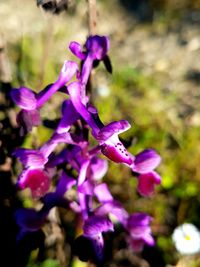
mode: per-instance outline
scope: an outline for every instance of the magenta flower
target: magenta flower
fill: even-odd
[[[91,127],[93,136],[96,138],[99,143],[102,153],[111,160],[117,163],[125,163],[131,166],[132,162],[132,157],[127,151],[123,145],[120,141],[118,137],[119,134],[129,129],[131,124],[124,120],[116,122],[111,123],[106,126],[105,127],[94,110],[94,113],[89,112],[85,105],[82,103],[80,93],[81,86],[79,82],[72,82],[67,88],[72,102],[74,106],[77,111],[81,116],[88,124]]]
[[[139,174],[137,178],[138,178],[138,185],[137,189],[140,194],[145,197],[149,197],[153,195],[155,186],[160,184],[161,182],[161,178],[159,174],[153,170],[159,165],[161,161],[161,158],[154,149],[147,149],[143,151],[136,155],[132,166],[131,167],[133,171]]]

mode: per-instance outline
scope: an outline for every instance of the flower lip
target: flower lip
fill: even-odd
[[[41,169],[28,169],[23,171],[19,179],[18,184],[21,189],[30,188],[33,198],[39,198],[45,195],[48,190],[49,190],[50,184],[50,179],[45,171]]]
[[[120,141],[114,143],[110,142],[108,142],[104,143],[101,147],[101,150],[104,155],[111,160],[117,163],[125,163],[129,165],[131,165],[133,161],[128,152]]]

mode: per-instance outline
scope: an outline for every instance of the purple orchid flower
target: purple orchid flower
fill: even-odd
[[[140,252],[143,248],[145,244],[152,246],[156,243],[155,242],[151,234],[150,222],[152,221],[152,218],[148,215],[144,213],[137,213],[130,215],[127,221],[127,223],[126,228],[129,233],[128,240],[128,242],[132,250],[136,252]]]
[[[23,208],[18,209],[15,213],[15,217],[17,223],[21,229],[18,235],[17,239],[18,241],[23,238],[24,234],[28,233],[26,232],[31,232],[39,230],[45,222],[50,211],[53,207],[57,206],[67,208],[69,207],[69,200],[67,200],[64,196],[65,192],[67,192],[71,187],[75,185],[76,181],[71,177],[66,174],[67,173],[62,172],[62,173],[57,186],[55,192],[51,192],[45,195],[42,201],[43,201],[43,205],[41,209],[39,210]]]
[[[30,188],[33,198],[39,198],[45,195],[48,190],[50,186],[51,181],[51,177],[54,175],[54,171],[55,167],[53,169],[48,163],[49,157],[52,152],[59,143],[78,144],[73,141],[69,133],[64,134],[54,134],[50,140],[37,150],[26,149],[20,148],[15,151],[14,155],[19,158],[23,165],[24,165],[24,169],[19,177],[18,181],[18,185],[21,189]]]
[[[70,80],[77,71],[78,67],[76,63],[72,61],[65,61],[61,70],[58,80],[53,84],[39,93],[37,94],[31,90],[25,87],[22,87],[18,89],[11,89],[11,97],[15,104],[19,106],[22,110],[20,112],[17,117],[17,121],[21,128],[21,136],[32,130],[32,126],[38,126],[41,122],[40,117],[39,110],[53,94],[70,81]]]
[[[83,61],[83,65],[81,75],[81,83],[82,85],[86,85],[93,66],[93,62],[96,60],[100,61],[104,59],[108,51],[110,46],[108,37],[104,36],[103,36],[93,35],[95,36],[90,36],[87,40],[85,46],[87,51],[83,52],[80,44],[76,42],[71,42],[69,48],[73,54]]]
[[[148,197],[153,195],[155,185],[159,185],[161,182],[161,178],[159,174],[153,170],[159,165],[161,161],[161,158],[154,149],[146,149],[140,153],[135,156],[134,162],[132,168],[133,171],[139,174],[138,179],[138,186],[137,188],[139,193],[143,196]]]
[[[72,103],[77,111],[88,124],[91,127],[93,136],[99,141],[100,147],[103,154],[111,160],[117,163],[125,163],[131,165],[133,161],[131,156],[120,141],[118,137],[119,134],[129,129],[131,124],[124,120],[116,122],[113,122],[106,126],[104,126],[102,122],[101,123],[96,113],[95,112],[94,116],[90,113],[84,104],[82,103],[80,93],[81,86],[79,82],[74,82],[68,85],[68,89],[67,87]]]

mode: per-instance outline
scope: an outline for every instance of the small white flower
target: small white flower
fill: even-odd
[[[200,250],[200,233],[198,229],[192,224],[188,223],[184,223],[175,229],[172,235],[172,239],[174,243],[177,250],[182,254],[191,254],[198,253]]]

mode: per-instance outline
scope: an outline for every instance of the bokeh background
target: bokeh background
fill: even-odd
[[[157,243],[155,248],[145,248],[143,253],[139,255],[134,254],[127,249],[123,242],[124,235],[118,232],[112,242],[112,259],[109,259],[107,266],[147,266],[160,267],[164,266],[195,267],[200,266],[200,256],[182,256],[176,250],[171,238],[173,230],[179,225],[185,222],[190,222],[200,228],[200,92],[200,0],[102,0],[97,2],[97,34],[108,35],[111,41],[110,56],[113,68],[113,75],[107,74],[102,65],[93,72],[93,98],[102,119],[106,123],[116,120],[127,119],[133,127],[121,136],[131,153],[135,154],[146,148],[155,148],[163,159],[158,171],[162,176],[162,184],[158,187],[154,197],[147,199],[139,197],[135,190],[136,182],[129,169],[124,166],[109,163],[110,167],[105,178],[114,196],[122,202],[129,212],[142,211],[147,212],[153,216],[152,229]],[[38,204],[30,200],[29,195],[16,193],[12,186],[18,170],[10,156],[13,148],[22,145],[26,147],[38,146],[48,139],[52,131],[43,125],[23,139],[17,135],[15,119],[15,108],[9,100],[8,92],[10,88],[24,85],[38,92],[46,85],[55,81],[64,60],[75,58],[69,53],[68,46],[70,41],[77,41],[83,44],[88,35],[87,4],[84,0],[71,0],[67,11],[54,15],[50,12],[46,12],[32,0],[0,0],[0,73],[1,87],[0,98],[1,156],[0,169],[1,231],[3,235],[1,253],[3,258],[7,258],[7,265],[1,266],[11,266],[8,258],[13,256],[15,227],[12,214],[17,205],[32,207]],[[74,222],[74,215],[61,209],[55,224],[49,224],[44,230],[46,237],[42,257],[36,245],[30,254],[27,266],[53,267],[60,266],[89,266],[70,256],[70,244],[73,234],[72,226]],[[52,98],[42,110],[43,120],[56,120],[60,115],[60,105],[63,96],[59,95]]]

